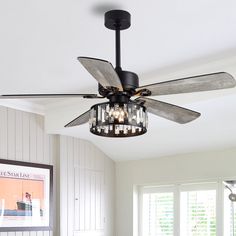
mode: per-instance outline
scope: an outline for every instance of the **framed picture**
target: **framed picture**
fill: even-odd
[[[6,160],[0,159],[0,231],[4,232],[11,231],[27,231],[48,230],[52,229],[52,216],[53,208],[52,210],[53,186],[53,166],[40,164],[35,164],[23,162]]]

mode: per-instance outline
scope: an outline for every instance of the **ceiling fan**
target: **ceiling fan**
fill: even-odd
[[[109,29],[115,31],[116,47],[116,65],[115,69],[110,62],[100,59],[85,57],[78,57],[78,59],[84,67],[98,82],[98,91],[99,95],[95,94],[19,94],[1,95],[0,98],[12,99],[19,98],[43,98],[80,97],[89,99],[106,98],[110,101],[96,104],[89,110],[65,125],[65,127],[71,127],[80,125],[89,122],[90,126],[90,130],[93,134],[110,137],[127,137],[140,135],[146,133],[148,124],[147,111],[156,115],[181,124],[189,122],[199,117],[200,113],[178,106],[149,98],[150,96],[176,94],[232,88],[236,86],[236,80],[229,74],[224,72],[220,72],[195,76],[141,86],[139,86],[139,78],[135,73],[122,70],[121,65],[120,42],[120,31],[130,28],[131,22],[131,16],[127,11],[119,10],[112,10],[105,13],[105,26]]]

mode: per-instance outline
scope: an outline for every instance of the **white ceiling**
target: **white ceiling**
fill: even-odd
[[[106,59],[114,63],[114,33],[103,26],[104,22],[102,12],[107,8],[120,8],[130,11],[132,18],[132,26],[129,30],[122,32],[122,64],[124,69],[139,73],[141,85],[161,81],[179,78],[185,76],[221,71],[227,71],[236,77],[236,16],[235,12],[236,4],[235,0],[216,1],[212,0],[185,0],[181,1],[159,0],[141,1],[99,1],[91,0],[83,1],[79,0],[55,1],[37,0],[33,1],[27,0],[20,1],[8,0],[1,0],[0,5],[0,94],[15,93],[53,93],[96,92],[96,82],[82,67],[76,60],[76,56],[88,56]],[[23,101],[13,103],[16,108],[37,111],[41,114],[45,110],[46,126],[47,132],[65,134],[90,140],[115,160],[126,160],[157,157],[167,155],[206,150],[228,148],[236,145],[236,109],[236,88],[225,91],[221,91],[159,97],[158,99],[187,107],[203,113],[199,119],[186,125],[181,125],[150,115],[148,133],[142,136],[128,139],[113,139],[97,137],[88,132],[88,124],[77,128],[64,129],[63,125],[88,109],[97,100],[87,101],[81,99],[51,100]],[[9,106],[13,104],[8,102]]]

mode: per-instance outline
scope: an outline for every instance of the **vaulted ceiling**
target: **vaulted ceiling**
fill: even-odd
[[[18,1],[10,0],[1,0],[0,5],[0,94],[15,93],[52,93],[97,92],[97,83],[77,61],[77,56],[87,56],[106,59],[114,63],[114,33],[105,28],[103,15],[106,10],[119,8],[130,11],[132,18],[132,25],[129,30],[122,32],[122,64],[124,69],[136,72],[139,76],[141,85],[188,76],[221,71],[230,72],[236,79],[236,16],[235,12],[236,4],[234,0],[217,1],[213,0],[195,0],[173,1],[167,0],[133,1],[118,1],[72,0],[63,1],[29,0]],[[158,157],[168,155],[215,149],[222,149],[235,146],[236,134],[236,89],[179,95],[164,96],[158,97],[159,100],[169,102],[195,110],[202,114],[200,118],[186,125],[181,125],[150,115],[148,133],[140,137],[120,139],[103,138],[95,136],[89,133],[87,124],[74,128],[66,129],[62,126],[90,108],[97,100],[87,101],[80,99],[12,101],[1,101],[1,103],[21,109],[26,109],[45,114],[45,123],[47,132],[69,135],[89,140],[99,147],[114,160],[126,160]]]

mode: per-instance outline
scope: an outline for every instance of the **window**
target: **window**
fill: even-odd
[[[231,192],[225,188],[222,182],[216,183],[204,183],[182,184],[167,186],[153,187],[147,186],[140,188],[139,201],[139,236],[224,236],[230,236],[236,234],[236,202],[231,202],[228,197]],[[236,192],[236,188],[232,191]]]
[[[205,189],[207,190],[191,190],[181,191],[180,196],[180,235],[189,236],[216,236],[216,190]],[[199,189],[202,186],[198,186]]]
[[[142,201],[142,207],[143,211],[142,218],[143,225],[142,226],[142,235],[151,236],[172,236],[174,229],[174,193],[171,191],[167,191],[167,189],[162,190],[157,188],[158,189],[147,189],[143,192]]]

